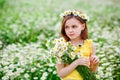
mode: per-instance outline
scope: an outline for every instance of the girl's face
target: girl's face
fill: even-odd
[[[80,39],[80,35],[82,30],[84,30],[84,24],[83,24],[75,18],[70,18],[72,19],[67,20],[65,24],[65,29],[66,35],[71,39],[69,40],[73,40]]]

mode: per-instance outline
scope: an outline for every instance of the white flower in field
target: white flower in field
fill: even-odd
[[[43,34],[40,35],[36,38],[40,41],[45,38],[45,35]]]
[[[2,48],[2,41],[0,41],[0,48]]]
[[[53,71],[53,74],[56,74],[56,71]]]
[[[100,57],[104,57],[106,55],[102,54],[100,55],[98,56]]]
[[[2,55],[4,56],[2,57],[8,57],[8,54],[6,53]]]
[[[19,58],[21,57],[21,53],[19,53],[15,54],[16,57]]]
[[[1,64],[5,66],[9,64],[9,62],[7,61],[3,61],[2,59],[1,63],[3,63]]]
[[[46,46],[49,47],[50,43],[50,41],[47,41]]]
[[[40,80],[46,80],[46,76],[42,76]]]
[[[107,72],[104,76],[107,78],[108,76],[109,78],[109,73]]]
[[[48,73],[46,72],[44,72],[40,80],[46,80],[46,79],[48,75]]]
[[[104,75],[103,72],[104,71],[99,71],[99,75]]]
[[[27,62],[23,60],[20,61],[21,66],[25,66]]]
[[[0,46],[2,43],[2,41],[0,41]]]
[[[0,71],[2,67],[0,64]]]
[[[31,72],[35,72],[36,68],[31,68]]]
[[[17,45],[13,44],[12,45],[8,45],[7,48],[9,50],[16,50],[17,49]]]
[[[102,66],[106,66],[110,65],[110,63],[103,63]]]
[[[103,58],[100,60],[104,62],[108,60],[104,57],[105,58]]]
[[[117,47],[116,46],[115,51],[118,53],[120,53],[120,49]]]
[[[43,76],[48,76],[48,74],[49,73],[45,72],[44,71]]]
[[[3,75],[2,80],[9,80],[9,76],[4,76]]]
[[[20,53],[24,53],[26,51],[23,50],[19,50]]]
[[[3,69],[6,71],[10,70],[9,69],[8,65],[7,67],[6,65]]]
[[[18,71],[16,72],[23,73],[24,71],[24,69],[20,68],[15,69]]]
[[[97,73],[96,78],[100,79],[100,74],[99,76]]]
[[[15,74],[11,71],[13,70],[9,70],[6,74],[7,76],[11,76]]]
[[[27,80],[29,78],[29,74],[25,73],[27,74],[24,74],[24,76]]]
[[[49,66],[52,67],[56,65],[54,63],[50,63]]]
[[[38,80],[38,77],[35,77],[32,79],[37,80]]]
[[[98,67],[98,70],[101,71],[103,70],[103,67],[99,66],[101,67]]]
[[[54,71],[50,68],[48,68],[48,71],[50,72]]]
[[[15,67],[14,64],[10,64],[9,67],[10,68],[14,68]]]
[[[108,72],[106,73],[110,76],[112,76],[112,72]]]
[[[107,58],[112,59],[114,58],[114,55],[111,55]]]
[[[41,67],[40,63],[37,63],[36,66],[40,68],[41,68]]]

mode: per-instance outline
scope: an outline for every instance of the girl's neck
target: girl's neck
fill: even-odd
[[[72,44],[72,45],[76,46],[81,45],[83,45],[84,41],[83,39],[79,38],[78,39],[70,40]]]

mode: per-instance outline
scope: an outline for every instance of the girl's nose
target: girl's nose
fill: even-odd
[[[72,32],[74,30],[71,28],[69,28],[69,32]]]

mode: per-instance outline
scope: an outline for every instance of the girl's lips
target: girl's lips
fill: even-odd
[[[69,34],[69,36],[73,36],[75,34]]]

